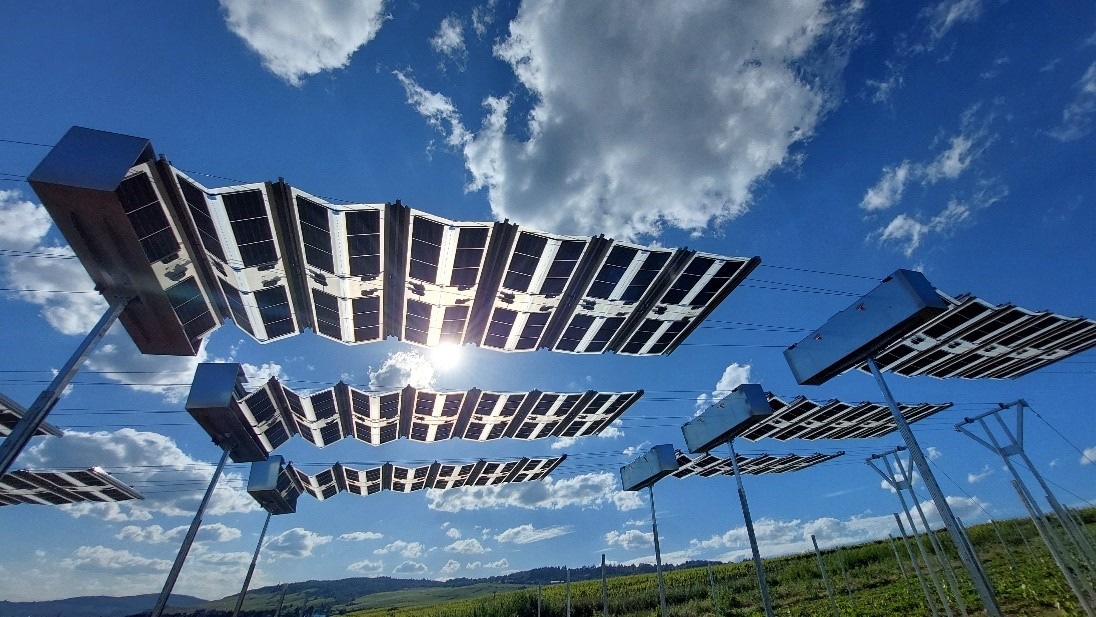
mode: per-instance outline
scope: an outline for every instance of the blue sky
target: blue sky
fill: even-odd
[[[229,323],[211,335],[199,358],[140,357],[120,328],[109,336],[49,419],[69,435],[35,442],[16,467],[103,466],[147,495],[140,503],[57,508],[22,506],[1,508],[0,598],[13,601],[158,591],[219,452],[181,408],[196,360],[241,361],[256,380],[276,374],[297,390],[321,389],[341,379],[358,386],[514,390],[647,390],[647,394],[604,436],[562,442],[391,444],[377,448],[349,440],[318,451],[297,438],[280,452],[301,464],[404,462],[567,453],[570,458],[544,483],[488,491],[341,496],[322,503],[303,496],[297,514],[273,519],[254,584],[378,574],[438,578],[486,576],[540,566],[653,560],[646,497],[619,491],[618,469],[654,443],[684,444],[678,427],[718,393],[748,379],[781,396],[880,400],[871,378],[849,373],[819,387],[797,387],[780,352],[898,267],[921,269],[940,290],[1074,316],[1096,314],[1091,283],[1096,278],[1094,128],[1096,121],[1096,11],[1090,2],[1035,3],[964,0],[918,3],[733,2],[661,3],[641,11],[627,3],[531,0],[456,3],[256,1],[223,0],[218,4],[4,4],[0,57],[5,93],[0,129],[0,281],[4,289],[89,291],[88,278],[65,248],[24,178],[45,154],[50,145],[74,124],[146,137],[176,165],[208,185],[282,178],[312,194],[358,202],[393,201],[456,220],[508,220],[546,231],[594,235],[762,259],[762,264],[671,357],[506,354],[467,347],[455,366],[397,341],[348,348],[310,334],[260,346]],[[1024,397],[1041,416],[1028,419],[1028,451],[1068,504],[1096,501],[1095,482],[1096,428],[1091,409],[1096,358],[1091,351],[1011,382],[891,378],[899,401],[955,402],[955,407],[914,427],[933,457],[941,484],[965,522],[1020,515],[1021,508],[997,459],[951,428],[963,417]],[[744,479],[765,554],[807,550],[812,532],[824,546],[886,536],[897,501],[863,459],[900,443],[894,438],[843,443],[741,443],[740,454],[847,450],[846,457],[797,474]],[[94,293],[4,292],[0,296],[3,321],[0,391],[28,406],[98,316],[104,306]],[[731,478],[665,480],[656,487],[662,547],[666,559],[742,559],[748,550]],[[231,464],[175,591],[211,598],[236,592],[262,525],[262,514],[242,490],[247,467]]]

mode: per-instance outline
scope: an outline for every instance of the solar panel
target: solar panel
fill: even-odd
[[[740,472],[745,475],[757,475],[771,473],[787,473],[801,470],[842,456],[844,452],[818,453],[806,455],[791,454],[779,455],[763,454],[751,457],[738,455],[737,460]],[[694,476],[710,477],[716,475],[733,475],[733,467],[729,458],[720,458],[707,453],[693,458],[679,451],[676,453],[679,469],[669,475],[679,478]]]
[[[359,495],[370,495],[383,490],[408,493],[429,489],[447,489],[468,486],[493,486],[510,483],[539,481],[546,477],[565,459],[566,455],[556,457],[538,458],[524,458],[506,461],[480,461],[468,463],[434,463],[421,466],[405,466],[388,463],[362,469],[348,467],[338,463],[313,475],[308,474],[289,463],[282,471],[278,483],[287,487],[282,496],[290,497],[291,492],[306,493],[321,501],[328,499],[343,491]]]
[[[0,393],[0,436],[6,436],[10,434],[20,420],[26,413],[26,409],[11,399]],[[59,437],[63,435],[62,431],[58,428],[46,422],[42,422],[36,431],[34,436],[55,436]]]
[[[669,354],[760,263],[758,258],[730,257],[636,245],[597,237],[562,236],[502,223],[453,221],[396,204],[334,204],[278,181],[208,188],[156,156],[147,140],[74,127],[35,171],[30,181],[100,289],[137,293],[142,301],[127,309],[127,327],[143,352],[194,355],[194,341],[229,317],[261,343],[309,330],[347,344],[368,343],[392,336],[417,345],[473,344],[505,351],[531,351],[542,348],[571,353]],[[181,283],[189,294],[172,301],[183,313],[178,329],[168,322],[170,307],[164,290]],[[80,172],[106,187],[92,194]],[[90,151],[98,155],[80,170]],[[120,243],[115,229],[127,232]]]
[[[866,402],[858,403],[848,403],[835,400],[820,402],[798,396],[788,401],[769,393],[768,400],[773,412],[743,432],[740,436],[751,441],[768,438],[784,441],[791,439],[831,439],[872,438],[888,434],[897,429],[889,408],[884,404]],[[933,404],[929,403],[909,404],[900,403],[899,407],[908,423],[913,423],[951,407],[952,403]]]
[[[305,395],[299,395],[272,378],[228,408],[250,430],[252,438],[269,453],[296,434],[320,448],[348,437],[376,446],[401,438],[428,444],[454,438],[481,441],[514,438],[530,440],[551,437],[581,437],[595,435],[606,429],[643,395],[643,391],[623,392],[548,393],[537,391],[512,393],[483,391],[439,392],[410,388],[388,392],[367,391],[342,384]]]
[[[909,376],[926,375],[941,378],[1016,378],[1072,355],[1096,346],[1096,320],[1079,317],[1068,317],[1045,311],[1032,311],[1009,304],[994,305],[971,295],[952,298],[940,293],[947,304],[947,309],[926,323],[905,334],[882,349],[875,357],[879,369]],[[869,372],[866,366],[860,366],[861,371]]]
[[[0,506],[6,505],[25,504],[59,505],[83,502],[117,502],[135,499],[144,499],[142,495],[130,487],[119,482],[101,469],[93,468],[87,470],[53,471],[21,470],[0,476]]]

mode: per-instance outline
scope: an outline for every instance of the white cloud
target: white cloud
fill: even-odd
[[[5,223],[0,228],[0,249],[18,251],[28,251],[36,248],[50,230],[53,221],[43,206],[24,199],[19,190],[0,190],[0,217]]]
[[[338,536],[338,540],[343,541],[360,541],[380,539],[384,537],[381,533],[369,531],[356,531],[358,532],[345,533]]]
[[[974,22],[981,16],[983,8],[981,0],[946,0],[923,10],[922,16],[927,18],[931,42],[934,43],[942,39],[956,25],[967,22]]]
[[[376,549],[372,552],[377,555],[398,554],[407,559],[419,558],[425,554],[425,547],[422,543],[416,542],[409,543],[401,540],[396,540],[381,548]]]
[[[362,0],[351,2],[336,0],[220,0],[227,26],[261,57],[263,66],[292,86],[301,86],[303,77],[347,66],[353,53],[374,38],[385,20],[383,0]]]
[[[364,574],[378,574],[383,572],[384,564],[382,561],[377,561],[363,560],[350,564],[347,568],[348,571]]]
[[[646,440],[639,445],[626,447],[621,453],[626,457],[630,457],[639,455],[647,450],[651,445],[650,440]]]
[[[442,20],[435,35],[430,40],[430,45],[435,51],[453,61],[462,69],[467,56],[467,52],[464,40],[464,25],[461,19],[455,15],[449,15]]]
[[[610,545],[618,545],[627,550],[631,550],[648,546],[653,546],[653,532],[646,532],[636,529],[629,529],[624,532],[620,532],[613,530],[605,534],[604,541]]]
[[[968,200],[951,199],[944,210],[924,221],[917,217],[900,213],[883,228],[877,232],[880,244],[892,243],[900,246],[904,254],[909,258],[922,245],[926,237],[931,234],[950,235],[959,228],[970,223],[975,212],[987,208],[1005,198],[1008,193],[1008,189],[994,182],[984,184]]]
[[[981,471],[977,473],[971,472],[967,474],[967,481],[971,484],[975,484],[980,482],[994,473],[989,465],[985,465]]]
[[[938,460],[943,457],[942,451],[938,448],[934,446],[928,446],[926,449],[926,454],[929,460],[932,461]]]
[[[188,529],[188,525],[180,526],[166,530],[158,524],[145,527],[130,525],[123,527],[115,537],[119,539],[155,544],[181,541]],[[207,523],[200,526],[196,541],[226,542],[240,538],[241,534],[239,529],[227,526],[220,523]]]
[[[67,431],[63,440],[45,440],[24,451],[18,465],[37,469],[103,467],[120,481],[134,486],[146,496],[144,500],[115,503],[84,503],[61,506],[75,517],[90,515],[112,521],[128,521],[149,520],[154,513],[176,516],[192,516],[196,510],[215,468],[214,464],[198,460],[183,452],[171,438],[157,433],[124,428],[111,432],[101,431],[92,433]],[[258,510],[256,503],[243,489],[244,479],[238,472],[224,472],[207,507],[207,517]],[[175,487],[168,491],[163,487]]]
[[[515,507],[527,509],[561,509],[567,507],[599,508],[609,503],[622,511],[640,508],[643,504],[634,492],[624,492],[618,488],[619,482],[614,474],[607,472],[596,472],[559,480],[549,477],[539,482],[508,484],[479,487],[466,487],[456,490],[427,489],[428,505],[430,509],[448,512],[458,512],[464,510],[495,509],[506,507]]]
[[[624,432],[621,428],[623,422],[618,418],[609,425],[596,434],[579,437],[560,437],[555,439],[550,446],[554,450],[570,448],[581,439],[614,439],[624,436]]]
[[[249,388],[256,389],[274,377],[284,381],[287,377],[281,365],[273,362],[268,362],[257,366],[247,363],[241,363],[241,367],[248,381]]]
[[[393,571],[393,573],[402,574],[425,574],[429,572],[429,568],[423,563],[407,560],[398,565]]]
[[[77,571],[86,576],[93,576],[97,574],[123,574],[128,573],[135,574],[144,573],[152,570],[163,573],[171,568],[171,562],[167,560],[147,558],[129,551],[109,548],[101,545],[95,546],[81,546],[69,557],[61,560],[58,564],[61,568]]]
[[[1079,139],[1091,133],[1096,115],[1096,61],[1088,67],[1085,73],[1076,85],[1078,91],[1076,96],[1063,110],[1061,124],[1048,133],[1054,138],[1064,142]]]
[[[458,571],[460,570],[461,566],[460,562],[452,559],[446,562],[442,567],[438,573],[443,577],[450,577]]]
[[[98,372],[99,376],[118,382],[136,391],[158,394],[171,403],[180,403],[188,395],[197,365],[207,360],[204,343],[197,356],[142,355],[120,324],[116,324],[88,359],[87,368]]]
[[[717,402],[732,392],[736,387],[750,382],[751,364],[740,364],[736,362],[726,367],[711,394],[701,394],[696,401],[696,415],[700,414],[709,406]]]
[[[465,554],[481,554],[489,551],[491,549],[485,548],[476,538],[469,538],[467,539],[457,540],[445,547],[444,551]]]
[[[454,527],[449,527],[446,531],[446,536],[453,539],[458,539],[462,537],[460,530]]]
[[[378,369],[369,368],[370,387],[376,389],[402,388],[408,385],[420,389],[432,387],[434,383],[435,369],[427,357],[419,352],[411,351],[401,351],[390,354]]]
[[[485,4],[474,7],[471,17],[472,28],[481,39],[486,33],[489,26],[494,22],[495,14],[495,10],[498,0],[488,0]]]
[[[295,527],[272,537],[264,543],[263,554],[271,558],[302,558],[312,556],[315,548],[331,542],[333,538],[329,535],[322,535],[299,527]]]
[[[910,177],[911,165],[909,161],[905,161],[896,167],[885,167],[881,177],[875,186],[868,189],[859,206],[868,211],[874,211],[888,209],[900,201]]]
[[[1085,448],[1079,461],[1080,464],[1084,465],[1096,463],[1096,446],[1092,446],[1094,447]]]
[[[482,567],[486,568],[495,569],[505,569],[509,567],[508,559],[502,558],[494,562],[491,562],[482,564]]]
[[[571,533],[574,530],[572,526],[561,525],[543,528],[537,528],[530,524],[526,524],[510,528],[494,536],[494,539],[499,542],[508,542],[518,544],[525,544],[542,541]]]
[[[471,177],[467,190],[487,189],[494,216],[559,233],[604,232],[620,239],[659,234],[666,225],[699,232],[741,216],[750,206],[757,183],[791,159],[790,148],[813,135],[822,117],[840,101],[840,75],[855,35],[860,2],[840,14],[822,0],[786,3],[684,5],[668,3],[637,11],[626,5],[599,2],[530,0],[523,3],[509,27],[509,36],[495,47],[495,56],[509,64],[534,104],[527,117],[518,119],[523,140],[508,132],[510,97],[484,98],[486,116],[478,133],[469,132],[450,99],[424,88],[404,72],[397,72],[410,104],[445,135],[447,144],[459,148]],[[605,32],[613,32],[613,45],[606,45]]]

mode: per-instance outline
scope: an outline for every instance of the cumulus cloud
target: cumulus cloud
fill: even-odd
[[[1094,447],[1085,448],[1079,461],[1080,464],[1084,465],[1096,463],[1096,446],[1092,446]]]
[[[650,440],[646,440],[638,445],[626,447],[621,453],[626,457],[630,457],[639,455],[647,450],[651,445]]]
[[[482,567],[486,568],[495,569],[500,569],[500,570],[508,568],[509,566],[508,560],[506,558],[502,558],[494,562],[491,562],[482,564]]]
[[[115,537],[119,539],[155,544],[181,541],[189,527],[185,525],[166,530],[158,524],[145,527],[133,525],[124,526]],[[208,523],[201,526],[195,541],[225,542],[241,538],[240,530],[220,523]]]
[[[467,55],[467,51],[464,39],[464,25],[461,19],[455,15],[449,15],[442,20],[435,35],[429,40],[432,49],[455,63],[462,71]]]
[[[988,465],[985,465],[982,470],[977,473],[971,472],[967,474],[967,479],[968,483],[973,484],[979,483],[994,473],[992,468]]]
[[[75,517],[89,515],[111,521],[133,521],[148,520],[156,513],[172,516],[192,516],[196,510],[215,468],[215,464],[195,459],[183,452],[171,438],[158,433],[124,428],[111,432],[104,431],[94,432],[67,431],[63,440],[44,440],[25,451],[19,460],[20,466],[37,469],[103,467],[119,480],[135,487],[146,495],[144,500],[115,503],[83,503],[60,506]],[[238,472],[224,472],[207,507],[207,515],[212,516],[253,511],[259,508],[243,488],[245,480]],[[180,490],[163,491],[161,487],[175,487]]]
[[[364,574],[378,574],[383,572],[384,564],[382,561],[377,561],[363,560],[350,564],[347,568],[348,571]]]
[[[646,547],[653,546],[653,532],[646,532],[636,529],[630,529],[623,532],[613,530],[605,534],[604,540],[609,546],[618,545],[627,550]]]
[[[574,527],[561,525],[543,528],[537,528],[530,524],[525,524],[516,527],[510,528],[494,536],[494,539],[499,542],[506,542],[518,544],[525,544],[542,541],[571,533]]]
[[[315,548],[331,542],[332,536],[319,534],[300,527],[295,527],[272,537],[264,543],[263,554],[271,558],[302,558],[312,556]]]
[[[729,394],[737,387],[750,382],[751,364],[740,364],[736,362],[726,367],[711,394],[701,394],[696,401],[696,415],[700,414],[709,406],[717,402]]]
[[[0,249],[19,251],[25,251],[33,249],[43,240],[51,228],[52,220],[44,207],[23,198],[20,190],[12,189],[10,190],[0,190],[0,215],[6,223],[0,227]]]
[[[433,387],[435,376],[435,370],[429,359],[425,355],[415,351],[399,351],[389,355],[377,369],[369,368],[370,387],[376,389],[383,389],[402,388],[408,385],[420,389]]]
[[[450,577],[458,571],[460,570],[461,566],[460,562],[452,559],[446,562],[442,567],[438,573],[443,577]]]
[[[453,539],[458,539],[462,537],[462,532],[458,529],[453,527],[449,527],[446,531],[446,536]]]
[[[377,555],[398,554],[406,559],[412,559],[422,557],[425,553],[425,547],[422,543],[416,542],[409,543],[401,540],[396,540],[381,548],[376,549],[372,552]]]
[[[376,36],[386,18],[383,0],[364,0],[353,2],[343,2],[339,0],[220,0],[227,27],[245,42],[250,49],[259,55],[265,68],[292,86],[300,86],[304,77],[347,66],[352,55]]]
[[[883,210],[892,207],[900,201],[910,177],[911,165],[908,160],[895,167],[885,167],[881,177],[875,186],[869,188],[861,202],[860,207],[869,211]]]
[[[526,509],[561,509],[567,507],[598,508],[610,504],[622,511],[640,508],[643,504],[635,492],[624,492],[618,488],[619,482],[614,474],[607,472],[596,472],[559,480],[549,477],[539,482],[507,484],[479,487],[465,487],[455,490],[428,489],[427,493],[428,507],[434,510],[449,512],[458,512],[463,510],[496,509],[506,507],[514,507]]]
[[[1088,68],[1076,85],[1077,93],[1075,97],[1063,110],[1061,125],[1048,132],[1051,136],[1063,142],[1076,140],[1086,136],[1091,133],[1096,115],[1096,61]]]
[[[171,566],[171,562],[167,560],[147,558],[127,550],[112,549],[101,545],[94,546],[80,546],[71,556],[61,560],[58,564],[61,568],[77,571],[85,575],[108,574],[142,573],[151,570],[162,572],[169,570]]]
[[[532,0],[522,3],[506,37],[493,49],[497,58],[509,64],[523,89],[533,96],[532,110],[510,131],[513,100],[508,96],[488,96],[483,102],[485,118],[478,132],[468,130],[451,100],[422,86],[405,72],[396,72],[410,104],[443,134],[447,143],[459,151],[471,176],[467,190],[486,190],[494,215],[540,229],[577,234],[604,232],[620,239],[659,234],[666,225],[699,232],[741,216],[749,209],[757,183],[790,160],[792,147],[813,135],[822,117],[840,101],[840,76],[855,38],[861,2],[839,10],[821,0],[787,3],[683,5],[666,2],[637,11],[625,3]],[[606,44],[605,32],[613,32],[611,45]]]
[[[489,551],[491,549],[485,548],[476,538],[465,539],[457,540],[445,547],[444,551],[465,554],[481,554]]]
[[[930,461],[938,460],[943,457],[942,451],[938,448],[934,446],[928,446],[925,451],[927,456]]]
[[[429,568],[423,563],[408,560],[403,562],[394,568],[393,573],[400,574],[425,574],[429,572]]]
[[[343,541],[360,541],[380,539],[384,537],[381,533],[369,531],[360,531],[356,532],[346,533],[338,536],[338,540]]]

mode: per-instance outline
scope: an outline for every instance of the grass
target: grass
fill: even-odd
[[[1029,520],[999,523],[997,530],[987,524],[969,529],[970,538],[992,582],[1003,614],[1039,617],[1083,615],[1076,600]],[[835,550],[822,553],[839,611],[843,617],[868,617],[930,615],[905,550],[899,539],[899,550],[908,578],[902,576],[888,540],[842,548],[841,554],[848,576],[847,585]],[[476,590],[477,595],[451,596],[442,601],[432,592],[453,593],[459,589],[421,590],[366,596],[339,611],[353,617],[537,617],[537,590],[533,588],[509,591],[502,589]],[[751,617],[763,615],[752,562],[713,566],[714,587],[710,584],[708,570],[703,568],[667,572],[665,576],[670,617]],[[830,617],[834,615],[814,553],[767,559],[765,565],[775,613],[782,617]],[[608,582],[608,612],[615,617],[658,617],[658,592],[655,574],[611,578]],[[571,617],[594,617],[602,613],[601,581],[585,581],[571,584]],[[976,593],[944,532],[937,536],[948,550],[963,601],[971,617],[986,615]],[[542,588],[539,615],[543,617],[566,617],[566,596],[563,584]],[[1096,526],[1096,509],[1083,512],[1090,534]],[[958,604],[953,602],[954,614],[959,615]]]

